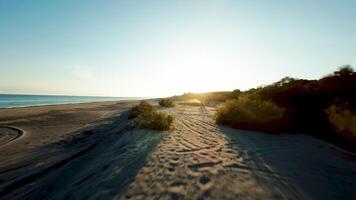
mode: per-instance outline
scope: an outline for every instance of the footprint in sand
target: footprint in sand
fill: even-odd
[[[176,108],[167,111],[176,117],[176,128],[173,132],[167,133],[163,141],[151,155],[146,165],[145,170],[138,175],[121,197],[121,199],[141,199],[144,193],[144,199],[224,199],[232,197],[241,197],[240,190],[235,191],[235,188],[252,187],[258,187],[258,185],[249,174],[244,173],[238,170],[231,170],[237,167],[241,167],[236,151],[231,148],[231,145],[213,122],[213,111],[193,108],[188,108],[182,109]],[[261,192],[253,191],[253,196],[258,196]],[[224,196],[227,191],[230,197]]]

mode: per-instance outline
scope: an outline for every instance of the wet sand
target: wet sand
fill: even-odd
[[[0,199],[7,199],[356,199],[356,162],[355,158],[340,151],[332,145],[306,135],[272,135],[256,132],[238,130],[216,125],[214,121],[215,108],[178,105],[174,108],[161,109],[175,116],[174,131],[166,132],[127,129],[127,110],[138,102],[125,102],[81,105],[72,105],[47,108],[28,108],[39,111],[34,112],[20,109],[0,116],[0,125],[19,128],[25,133],[19,137],[4,127],[2,132],[9,132],[2,137],[0,145]]]

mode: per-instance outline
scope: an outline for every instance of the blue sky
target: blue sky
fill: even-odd
[[[42,0],[34,1],[0,0],[0,93],[54,94],[77,95],[124,96],[166,96],[188,92],[199,92],[221,90],[246,89],[276,81],[287,75],[299,78],[318,78],[332,72],[342,65],[347,64],[356,65],[356,1],[349,0],[279,1],[275,0],[229,1],[218,0],[214,1],[165,1],[89,1],[64,0],[52,1]]]

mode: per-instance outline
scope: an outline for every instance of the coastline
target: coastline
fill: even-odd
[[[75,134],[80,130],[103,123],[110,123],[114,117],[127,110],[138,102],[134,100],[127,101],[117,101],[67,104],[10,108],[0,108],[0,127],[12,127],[23,131],[24,134],[14,139],[8,138],[3,138],[4,144],[0,146],[0,155],[3,159],[0,163],[0,165],[5,164],[7,159],[12,159],[31,151],[56,142]],[[3,133],[1,137],[5,137]],[[6,132],[6,129],[1,130]]]
[[[0,108],[0,124],[7,119],[10,119],[7,117],[26,117],[23,114],[27,113],[31,115],[30,113],[35,114],[41,114],[45,112],[49,112],[53,110],[59,110],[82,109],[88,109],[100,106],[107,106],[115,104],[123,104],[135,102],[139,101],[141,100],[121,100],[117,101],[111,101],[89,102],[68,103],[58,104],[51,104],[41,105],[21,106],[4,108]]]
[[[355,191],[355,159],[339,151],[325,142],[307,135],[299,134],[288,134],[274,135],[258,132],[234,129],[216,124],[214,119],[216,108],[180,105],[170,108],[160,108],[160,112],[165,112],[175,117],[175,129],[170,132],[162,132],[143,129],[128,129],[128,111],[140,101],[113,102],[88,103],[7,109],[0,109],[0,127],[14,127],[25,132],[22,136],[11,135],[9,143],[0,142],[0,199],[81,199],[85,196],[103,199],[142,199],[142,194],[151,199],[160,197],[190,199],[200,199],[205,196],[214,199],[236,199],[237,196],[248,199],[273,199],[277,197],[284,199],[314,199],[318,197],[324,199],[348,199],[350,191]],[[351,182],[330,192],[329,188],[345,182]],[[152,104],[157,105],[157,100],[151,99]],[[287,178],[289,184],[284,184]]]
[[[23,94],[25,95],[19,94],[0,94],[0,109],[7,109],[16,108],[29,107],[40,106],[59,105],[74,104],[85,103],[89,103],[112,102],[116,102],[125,101],[140,100],[147,99],[147,97],[119,97],[97,96],[80,96],[58,95],[37,95]]]
[[[60,176],[62,170],[66,169],[66,166],[70,165],[69,170],[75,170],[79,166],[84,168],[110,162],[110,158],[117,157],[118,162],[122,164],[127,164],[128,169],[119,176],[129,180],[132,177],[127,175],[127,170],[134,175],[143,163],[139,162],[132,166],[129,164],[134,160],[143,160],[146,156],[155,146],[159,141],[160,135],[157,131],[150,134],[145,131],[139,131],[134,134],[125,133],[121,134],[121,130],[125,129],[128,120],[126,114],[128,110],[138,103],[138,101],[131,101],[105,102],[59,105],[41,106],[21,108],[5,109],[0,109],[0,199],[38,199],[43,193],[39,192],[33,193],[32,189],[44,188],[55,183],[56,176],[69,178],[73,176],[65,173]],[[130,141],[129,147],[134,144],[141,149],[137,154],[136,151],[125,151],[124,155],[115,153],[115,148],[108,151],[117,142],[125,144]],[[25,133],[18,136],[6,137],[9,133],[9,127],[21,130]],[[88,156],[92,159],[102,159],[89,165],[84,164]],[[61,192],[45,194],[60,196]],[[131,161],[122,163],[122,159],[129,159]],[[106,152],[111,154],[108,156],[102,156]],[[72,166],[76,161],[80,162],[73,167]],[[81,174],[81,169],[75,173]],[[115,185],[122,184],[118,181]],[[33,185],[34,180],[38,183]],[[4,137],[9,141],[4,141]],[[61,187],[62,190],[65,186]]]
[[[31,105],[16,106],[10,107],[4,107],[0,108],[0,112],[2,109],[6,109],[23,108],[30,108],[35,107],[52,106],[60,106],[64,105],[79,104],[84,104],[99,103],[116,102],[120,102],[133,101],[137,101],[135,100],[110,100],[106,101],[101,101],[85,102],[76,102],[64,103],[48,104]]]

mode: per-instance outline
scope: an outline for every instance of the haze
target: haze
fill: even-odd
[[[356,1],[350,1],[253,1],[62,1],[5,1],[0,1],[0,93],[53,94],[111,96],[167,96],[189,92],[217,91],[249,88],[270,83],[286,76],[314,79],[333,71],[339,66],[346,64],[355,66],[356,60]]]

